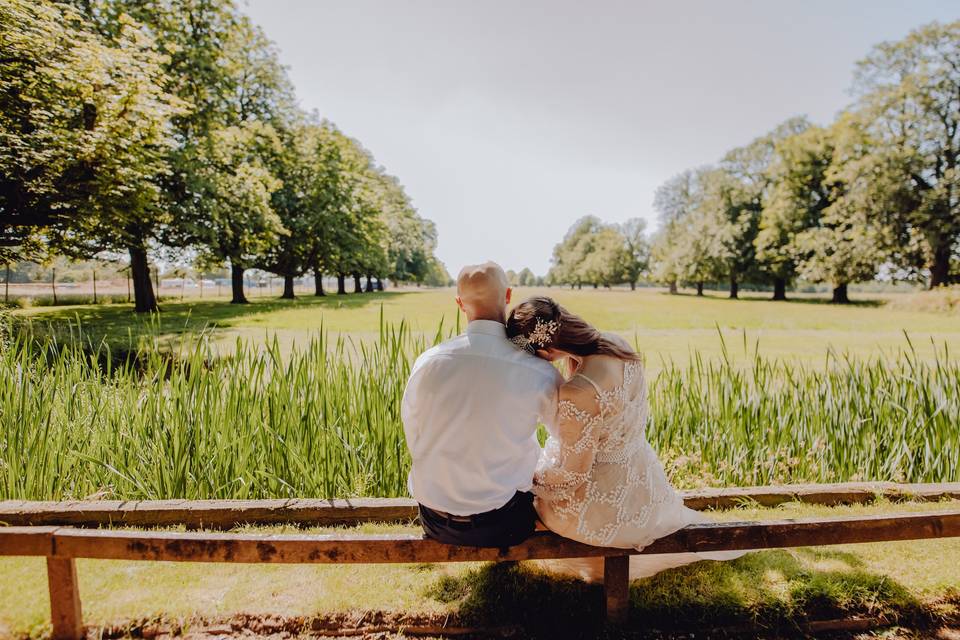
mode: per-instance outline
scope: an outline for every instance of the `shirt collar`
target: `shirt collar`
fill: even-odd
[[[493,336],[497,337],[506,338],[506,328],[504,324],[496,321],[486,320],[475,320],[468,323],[466,331],[467,335],[473,335],[480,334]]]

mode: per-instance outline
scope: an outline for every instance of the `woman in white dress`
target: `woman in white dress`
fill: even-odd
[[[708,521],[705,516],[684,506],[682,498],[669,483],[659,459],[647,441],[648,404],[643,365],[639,355],[619,336],[602,333],[546,296],[527,299],[512,310],[507,322],[507,335],[519,346],[549,361],[566,361],[569,376],[559,391],[559,415],[539,461],[534,480],[535,507],[543,523],[557,534],[596,546],[642,549],[657,539],[693,523]],[[737,557],[743,552],[718,552],[631,556],[630,578],[648,577],[662,570],[706,559],[725,560]],[[546,562],[551,569],[580,576],[589,581],[602,579],[602,558]]]

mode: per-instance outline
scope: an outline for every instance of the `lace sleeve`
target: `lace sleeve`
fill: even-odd
[[[576,502],[584,491],[596,453],[596,426],[600,419],[598,402],[592,391],[562,389],[558,407],[557,435],[548,442],[544,458],[535,475],[533,492],[540,498],[558,503],[557,507],[562,511],[563,503]]]

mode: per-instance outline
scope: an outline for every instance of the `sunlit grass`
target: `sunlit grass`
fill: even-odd
[[[671,296],[660,290],[574,290],[558,288],[516,289],[515,302],[533,294],[551,296],[605,330],[618,332],[637,344],[647,354],[651,367],[658,369],[662,360],[685,363],[693,350],[705,356],[720,355],[717,328],[731,341],[745,333],[750,343],[759,340],[765,356],[798,358],[820,367],[828,348],[863,356],[904,348],[903,330],[910,332],[922,357],[932,356],[931,339],[960,351],[960,325],[953,316],[884,307],[885,297],[857,293],[864,299],[851,306],[830,305],[820,298],[796,294],[791,302],[770,302],[767,294],[744,293],[744,299],[732,301],[710,291],[703,299],[689,294]],[[442,319],[450,327],[459,313],[452,289],[411,290],[320,297],[302,296],[293,301],[267,297],[252,298],[250,305],[231,305],[222,300],[165,301],[159,318],[136,316],[128,305],[39,308],[13,312],[14,316],[62,325],[79,320],[91,337],[125,341],[128,332],[154,334],[159,322],[163,332],[172,335],[191,334],[206,328],[221,339],[223,348],[229,348],[235,336],[254,341],[277,338],[284,354],[307,342],[322,326],[332,333],[345,333],[359,339],[374,340],[378,337],[380,310],[391,320],[404,320],[411,331],[430,334]]]
[[[9,338],[0,352],[0,499],[67,499],[93,495],[124,498],[232,498],[382,496],[405,495],[409,462],[400,417],[400,401],[414,357],[457,329],[438,325],[429,336],[383,322],[375,340],[357,341],[323,332],[285,356],[275,340],[259,346],[238,339],[231,356],[221,356],[202,336],[169,352],[148,343],[117,354],[117,346],[20,332]],[[768,358],[756,351],[744,365],[696,356],[686,365],[672,364],[650,379],[651,416],[648,436],[665,461],[672,479],[680,485],[737,485],[858,480],[953,481],[960,478],[960,363],[941,350],[929,361],[906,349],[896,356],[865,359],[834,356],[821,368]]]

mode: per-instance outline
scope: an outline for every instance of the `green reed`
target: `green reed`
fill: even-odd
[[[97,496],[128,498],[222,498],[388,496],[404,495],[408,461],[398,409],[414,357],[452,332],[441,324],[434,335],[424,337],[405,326],[383,323],[376,339],[358,342],[321,331],[305,344],[283,354],[277,340],[259,344],[238,340],[225,355],[205,335],[161,350],[153,340],[127,347],[84,341],[81,332],[67,336],[0,330],[0,499],[58,499]],[[960,479],[960,365],[943,349],[931,360],[922,360],[908,348],[895,357],[860,360],[831,354],[822,369],[766,358],[755,352],[747,362],[694,356],[687,365],[669,365],[649,384],[653,416],[648,432],[676,482],[685,485],[853,480],[953,481]]]

